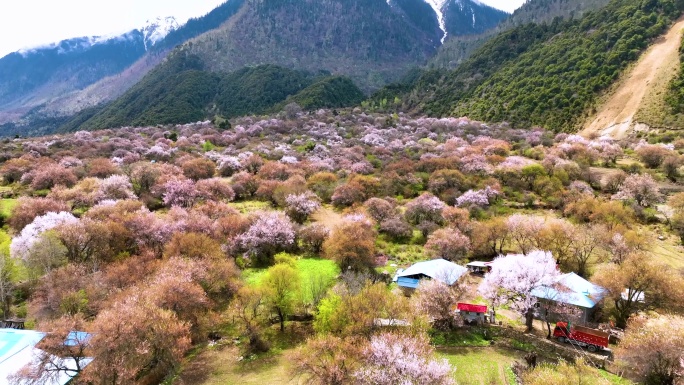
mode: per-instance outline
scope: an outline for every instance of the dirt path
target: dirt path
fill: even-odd
[[[684,29],[684,18],[682,18],[662,37],[644,53],[628,75],[600,109],[597,114],[588,121],[581,134],[585,136],[598,135],[607,135],[616,139],[622,139],[626,137],[635,124],[634,117],[640,108],[645,96],[653,85],[655,80],[661,78],[659,75],[664,72],[670,73],[673,65],[678,65],[679,56],[678,51],[681,43],[682,29]]]
[[[330,208],[324,206],[311,215],[311,219],[316,222],[320,223],[330,229],[332,229],[342,222],[343,216],[337,213]]]

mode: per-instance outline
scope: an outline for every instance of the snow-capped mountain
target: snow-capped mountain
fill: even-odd
[[[76,112],[119,97],[143,78],[146,73],[165,63],[164,59],[175,47],[185,44],[182,54],[204,64],[204,71],[227,72],[258,64],[271,64],[314,72],[323,71],[348,76],[364,90],[370,91],[396,79],[405,71],[427,61],[439,48],[446,39],[460,35],[476,34],[494,26],[508,14],[470,0],[327,0],[322,2],[305,0],[271,1],[229,0],[205,16],[190,20],[181,27],[173,17],[159,17],[125,35],[113,37],[82,38],[10,55],[0,60],[0,127],[5,121],[16,125],[18,130],[36,122],[35,129],[41,132],[62,123],[51,121],[43,125],[43,118],[65,118]]]
[[[177,30],[180,26],[176,19],[173,16],[163,17],[158,17],[153,20],[148,20],[145,26],[140,29],[143,35],[146,51],[150,47],[156,44],[162,40],[171,32]]]
[[[137,61],[170,33],[181,27],[174,17],[159,17],[148,21],[143,27],[119,35],[79,37],[41,46],[21,50],[0,58],[0,109],[9,108],[16,106],[36,106],[47,102],[60,95],[86,87],[106,77],[120,72]]]
[[[388,4],[395,9],[401,10],[416,26],[427,32],[438,34],[435,38],[437,44],[441,45],[450,36],[456,36],[478,34],[495,26],[510,15],[504,12],[486,5],[477,0],[387,0]]]

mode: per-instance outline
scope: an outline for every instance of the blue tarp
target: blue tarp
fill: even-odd
[[[415,289],[417,288],[420,282],[420,280],[411,278],[403,277],[398,277],[397,282],[398,286],[403,287]]]

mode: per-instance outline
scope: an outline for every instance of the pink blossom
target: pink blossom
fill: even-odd
[[[122,200],[129,199],[135,199],[137,198],[133,191],[132,185],[128,177],[123,175],[112,175],[105,179],[99,181],[99,194],[104,199]]]
[[[639,175],[635,174],[627,177],[616,194],[612,196],[612,200],[634,200],[638,205],[646,207],[651,206],[662,201],[663,197],[659,189],[657,182],[648,174]]]
[[[165,183],[164,188],[165,192],[163,194],[163,201],[166,206],[174,206],[189,207],[194,204],[199,195],[194,182],[188,179],[174,179]]]
[[[425,193],[408,203],[406,207],[405,217],[410,223],[417,224],[424,221],[441,222],[442,218],[441,213],[446,204],[440,200],[440,199],[429,193]]]
[[[477,291],[495,307],[505,304],[509,304],[516,310],[524,314],[536,303],[537,299],[531,292],[535,289],[541,287],[550,287],[560,275],[554,258],[550,252],[535,250],[526,255],[522,254],[513,254],[497,257],[491,265],[492,271],[485,276]]]
[[[10,246],[10,254],[13,258],[26,259],[32,248],[42,234],[60,225],[78,223],[78,219],[68,212],[49,212],[44,215],[35,218],[32,223],[26,226],[19,235],[12,239]]]
[[[518,156],[508,156],[506,160],[498,165],[497,169],[504,170],[510,169],[513,170],[520,170],[525,167],[531,165],[536,164],[536,162],[530,159]]]
[[[310,191],[307,191],[301,194],[296,194],[288,195],[285,200],[286,202],[286,211],[295,221],[302,223],[312,214],[320,208],[320,202],[318,197]]]
[[[489,174],[493,171],[493,167],[487,160],[485,156],[478,154],[474,154],[463,157],[461,161],[460,168],[464,173],[473,174]]]
[[[365,354],[365,365],[354,374],[359,384],[374,385],[421,385],[425,384],[444,385],[454,385],[453,370],[446,359],[433,359],[433,352],[425,336],[410,336],[395,334],[385,333],[373,337]]]
[[[462,195],[456,199],[456,206],[462,207],[464,206],[473,207],[471,206],[480,207],[484,207],[490,205],[490,200],[494,198],[500,194],[498,191],[489,186],[482,190],[469,190]]]
[[[237,243],[249,253],[255,255],[266,255],[275,253],[277,250],[289,247],[294,244],[295,232],[292,222],[283,214],[279,212],[262,212],[257,215],[257,219],[247,232],[239,236]]]

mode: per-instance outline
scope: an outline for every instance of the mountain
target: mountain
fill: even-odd
[[[139,31],[143,34],[146,51],[164,39],[170,33],[178,29],[180,26],[174,17],[170,16],[164,18],[158,17],[153,21],[148,20],[145,26]]]
[[[72,131],[80,129],[97,129],[130,125],[135,126],[188,123],[220,116],[228,118],[244,115],[280,111],[286,104],[296,102],[306,109],[345,107],[359,104],[366,96],[346,77],[331,77],[325,73],[311,73],[289,69],[273,65],[246,67],[230,73],[218,73],[206,71],[204,64],[199,57],[192,55],[177,55],[170,58],[167,63],[154,69],[144,79],[115,101],[105,106],[85,110],[61,126],[59,131]]]
[[[166,35],[179,27],[173,16],[150,21],[142,28],[136,29],[119,36],[103,37],[80,37],[41,47],[27,49],[7,55],[0,60],[0,111],[7,113],[13,111],[25,112],[30,109],[73,91],[83,89],[105,77],[119,73],[133,64]]]
[[[610,0],[528,0],[509,17],[489,29],[482,31],[482,33],[457,36],[447,39],[438,52],[430,61],[428,66],[453,69],[467,59],[480,47],[486,42],[498,34],[515,27],[530,23],[542,24],[551,22],[556,18],[569,19],[580,18],[587,12],[599,9],[607,5]]]
[[[507,13],[473,0],[388,0],[389,5],[404,12],[405,16],[410,19],[412,23],[428,33],[439,35],[440,44],[444,42],[448,36],[460,36],[477,34],[495,27],[503,20],[509,16]]]
[[[441,10],[444,17],[444,24],[448,33],[452,36],[458,36],[478,34],[495,27],[510,16],[508,13],[488,6],[476,0],[449,0],[444,3]]]
[[[35,106],[58,94],[89,85],[105,76],[119,72],[129,66],[145,53],[144,35],[139,31],[135,30],[120,36],[109,38],[100,38],[86,37],[67,40],[44,47],[12,53],[0,59],[0,108],[5,109],[17,107]]]
[[[92,108],[122,97],[126,100],[125,90],[144,80],[144,76],[155,67],[178,62],[175,57],[195,58],[202,63],[202,71],[221,77],[248,67],[270,64],[293,70],[314,73],[323,72],[342,77],[320,85],[317,91],[341,90],[355,100],[360,98],[350,90],[358,86],[367,93],[401,77],[410,68],[423,65],[435,54],[445,37],[477,33],[492,27],[507,17],[506,13],[470,0],[323,0],[319,1],[297,0],[229,0],[204,17],[191,20],[180,28],[173,18],[152,20],[147,27],[130,32],[136,52],[128,55],[119,52],[117,66],[107,67],[107,58],[102,63],[82,59],[101,44],[91,44],[74,56],[73,62],[85,61],[84,67],[99,69],[82,81],[71,81],[62,87],[51,77],[40,79],[29,72],[18,78],[36,83],[30,87],[11,87],[23,94],[7,95],[12,105],[0,106],[0,115],[19,111],[21,119],[3,127],[5,134],[23,130],[34,133],[49,132],[69,119],[69,115],[88,109],[76,119],[85,122],[85,117],[103,109]],[[82,71],[70,61],[59,70],[66,75],[81,76]],[[182,81],[185,86],[196,80],[202,89],[208,78],[196,74]],[[176,73],[171,69],[160,68],[157,73]],[[35,91],[40,87],[50,91],[44,95]],[[167,96],[163,102],[173,103]],[[33,66],[23,65],[30,72]],[[118,118],[116,123],[127,124]],[[309,96],[306,104],[313,104]],[[116,116],[130,116],[125,112]],[[147,100],[158,100],[156,96]]]
[[[508,15],[470,0],[451,0],[435,5],[432,0],[324,0],[320,1],[300,0],[284,0],[276,1],[248,0],[238,13],[218,28],[191,40],[182,47],[183,51],[200,57],[211,71],[234,71],[242,67],[266,63],[311,71],[325,70],[335,74],[348,76],[364,90],[370,91],[396,79],[413,66],[425,64],[438,48],[444,36],[476,32],[491,27]],[[455,15],[462,10],[469,23],[459,23]]]
[[[145,42],[146,54],[119,74],[107,77],[83,89],[52,100],[25,114],[24,127],[32,132],[48,132],[64,122],[65,116],[89,108],[75,120],[86,122],[84,117],[99,109],[88,109],[115,99],[136,83],[142,81],[146,73],[157,66],[164,67],[188,58],[201,61],[203,71],[221,76],[249,67],[270,64],[289,69],[314,73],[324,72],[334,76],[349,77],[343,82],[339,78],[320,85],[316,92],[339,91],[358,101],[359,96],[350,91],[358,86],[367,92],[397,79],[410,68],[424,64],[436,52],[445,36],[475,33],[493,27],[508,15],[472,0],[449,0],[436,3],[432,0],[285,0],[275,1],[253,0],[230,0],[202,18],[190,21],[184,26],[171,31],[163,40],[155,39],[151,49]],[[165,20],[160,19],[141,32],[146,42],[153,38]],[[128,123],[120,119],[97,119],[99,123],[109,121],[124,125]],[[20,130],[21,124],[4,127],[6,132]],[[177,74],[172,70],[161,68],[156,73]],[[198,75],[190,78],[205,84],[206,78]],[[124,112],[115,115],[121,117],[137,115]],[[196,112],[196,105],[187,104],[188,108]],[[174,115],[180,117],[187,117],[182,112]],[[190,79],[184,79],[183,84],[189,85]],[[158,100],[155,96],[146,100]]]
[[[557,19],[548,24],[528,24],[510,29],[484,44],[473,56],[453,71],[429,73],[403,88],[397,87],[403,108],[439,116],[446,115],[464,116],[485,121],[507,121],[516,126],[540,126],[558,131],[574,131],[596,105],[598,96],[616,81],[624,69],[638,58],[641,52],[653,42],[684,10],[684,0],[614,0],[598,11],[586,13],[582,18],[564,21]],[[393,95],[386,90],[381,97],[386,100]]]
[[[97,81],[71,84],[67,83],[61,88],[53,82],[34,76],[41,66],[24,62],[6,71],[7,76],[41,80],[48,96],[44,97],[36,90],[23,92],[28,96],[19,98],[13,95],[8,98],[12,103],[3,106],[0,102],[0,132],[4,135],[39,135],[50,132],[66,121],[73,115],[83,110],[94,111],[96,107],[115,99],[137,83],[150,71],[162,62],[173,48],[184,42],[219,26],[237,12],[243,4],[243,0],[230,0],[201,17],[191,19],[177,29],[167,28],[175,22],[167,18],[152,21],[138,31],[136,45],[139,54],[114,70],[106,72],[104,76],[100,73],[93,77]],[[169,31],[168,35],[152,44],[151,38],[155,40],[160,37],[159,27]],[[14,68],[23,66],[27,73],[22,75]],[[98,68],[85,60],[84,68]],[[0,90],[8,83],[0,76]],[[3,73],[3,59],[0,59],[0,74]],[[80,63],[81,57],[75,57],[72,61]],[[65,68],[61,73],[69,73],[71,69]],[[147,40],[142,30],[148,30]]]

